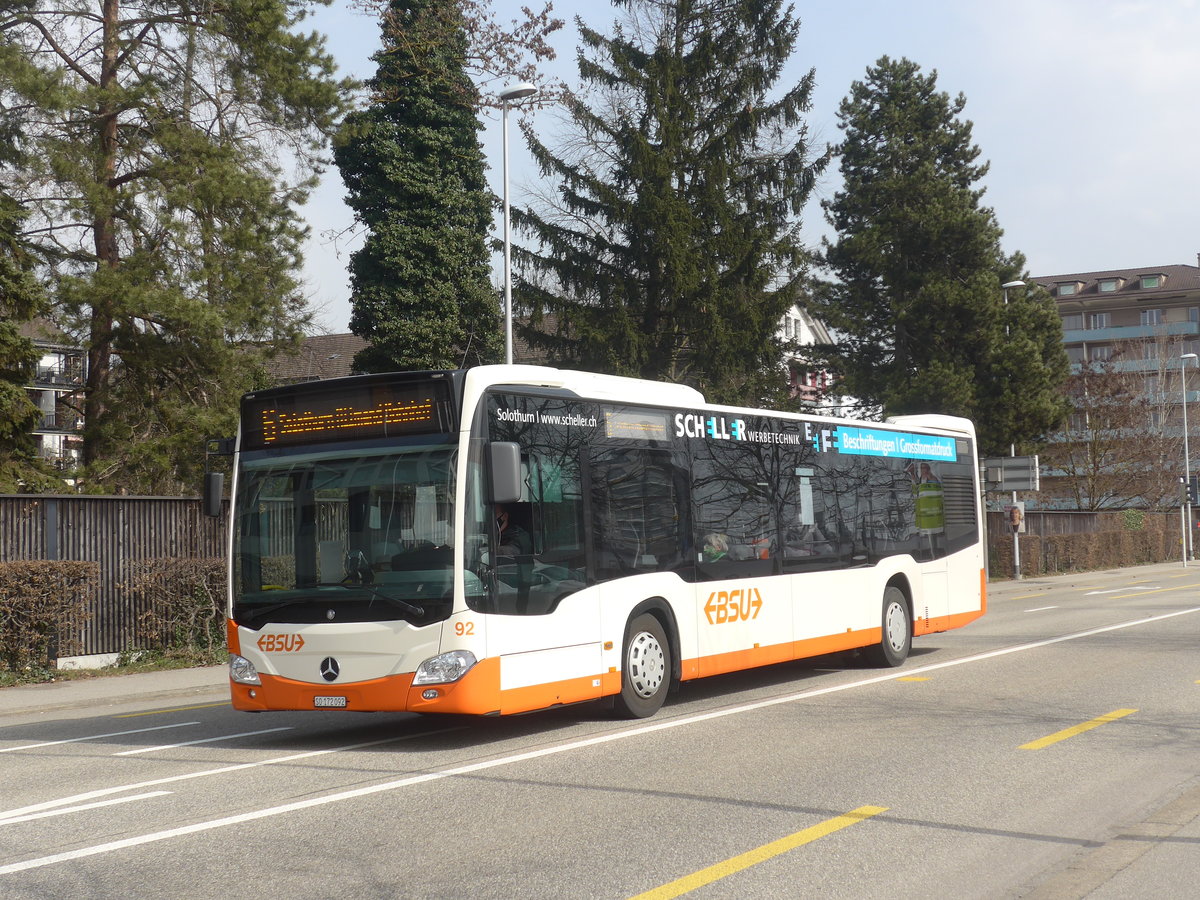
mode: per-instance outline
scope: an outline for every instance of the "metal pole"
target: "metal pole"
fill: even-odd
[[[513,364],[513,351],[510,243],[509,173],[508,150],[508,123],[509,103],[506,98],[503,102],[503,149],[502,153],[503,163],[503,247],[505,306],[505,363],[509,365]]]
[[[1022,580],[1020,558],[1019,535],[1019,524],[1013,524],[1013,574],[1014,580]],[[1004,307],[1008,306],[1008,288],[1024,287],[1024,282],[1017,280],[1002,285]],[[1017,493],[1015,489],[1012,493],[1012,500],[1013,510],[1017,508]],[[1010,446],[1010,457],[1016,458],[1014,442]],[[1005,324],[1006,335],[1010,334],[1007,320]]]
[[[1194,551],[1192,533],[1192,517],[1190,497],[1191,480],[1190,467],[1189,434],[1187,411],[1188,402],[1186,384],[1186,363],[1188,359],[1194,359],[1198,356],[1193,353],[1181,354],[1181,385],[1183,420],[1183,430],[1185,469],[1184,499],[1185,511],[1185,545],[1186,559],[1194,559]]]

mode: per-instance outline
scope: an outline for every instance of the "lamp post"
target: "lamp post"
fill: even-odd
[[[513,361],[513,346],[511,280],[509,188],[508,137],[508,120],[509,106],[512,101],[535,95],[538,89],[530,83],[518,83],[499,92],[499,98],[502,102],[503,138],[503,238],[505,309],[505,363],[511,365]]]
[[[1013,533],[1014,548],[1013,573],[1015,580],[1021,580],[1020,552],[1019,543],[1019,526],[1018,521],[1014,516]],[[1008,304],[1008,290],[1026,286],[1024,281],[1014,280],[1001,285],[1005,308]],[[1012,502],[1013,510],[1017,509],[1017,493],[1015,489],[1012,493]],[[1010,456],[1015,458],[1015,442],[1011,442],[1010,447]],[[1009,326],[1006,320],[1006,337],[1009,333]]]
[[[1191,486],[1189,440],[1187,410],[1186,365],[1188,359],[1197,359],[1197,353],[1185,353],[1180,356],[1181,368],[1181,386],[1183,422],[1183,439],[1185,470],[1185,478],[1183,499],[1185,510],[1185,531],[1184,542],[1185,555],[1184,565],[1190,559],[1194,558],[1192,537],[1190,492]]]

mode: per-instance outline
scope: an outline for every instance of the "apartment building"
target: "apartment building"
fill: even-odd
[[[39,357],[33,378],[27,389],[30,398],[42,413],[34,432],[38,455],[63,471],[70,471],[82,460],[83,400],[86,378],[86,354],[72,343],[68,337],[46,320],[38,319],[21,326],[21,334],[33,341]]]

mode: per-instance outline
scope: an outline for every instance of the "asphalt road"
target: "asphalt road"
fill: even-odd
[[[653,720],[620,723],[590,705],[505,720],[325,712],[249,715],[229,709],[219,669],[0,691],[0,898],[450,897],[931,898],[1193,897],[1200,878],[1200,567],[1164,566],[992,585],[988,616],[960,631],[918,639],[909,661],[900,669],[871,669],[849,654],[687,684]]]

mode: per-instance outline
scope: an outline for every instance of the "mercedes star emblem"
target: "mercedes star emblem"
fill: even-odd
[[[323,659],[320,665],[320,672],[322,676],[326,681],[331,682],[337,679],[340,671],[338,662],[333,657],[328,657]]]

